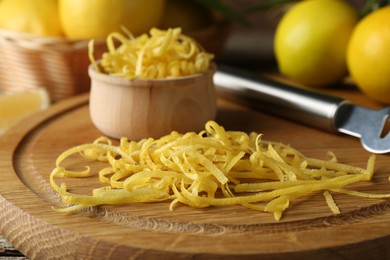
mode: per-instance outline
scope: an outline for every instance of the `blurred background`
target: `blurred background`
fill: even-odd
[[[285,12],[293,4],[285,4],[285,5],[256,11],[244,16],[251,24],[251,26],[245,26],[238,22],[233,22],[230,34],[226,41],[221,54],[220,61],[225,63],[242,66],[250,68],[268,68],[271,66],[276,66],[276,62],[274,57],[273,46],[274,33],[278,23]],[[247,8],[256,4],[268,2],[264,0],[221,0],[227,5],[238,12],[241,13]],[[358,8],[360,8],[367,2],[364,0],[347,0],[353,5]]]

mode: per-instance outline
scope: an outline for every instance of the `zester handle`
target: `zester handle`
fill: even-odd
[[[308,125],[336,133],[337,129],[335,123],[335,116],[340,106],[348,101],[338,97],[327,95],[307,89],[292,86],[264,78],[254,74],[241,70],[220,65],[214,76],[214,82],[216,86],[218,94],[224,97],[265,111],[286,118]]]

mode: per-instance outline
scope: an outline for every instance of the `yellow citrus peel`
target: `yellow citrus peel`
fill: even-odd
[[[181,134],[175,131],[158,139],[147,138],[136,142],[121,138],[120,143],[116,146],[107,137],[100,137],[93,142],[73,147],[63,152],[56,160],[56,166],[50,176],[50,184],[69,206],[56,210],[70,212],[87,207],[108,204],[121,204],[143,202],[170,201],[170,210],[178,203],[200,208],[212,206],[241,205],[247,208],[272,213],[276,220],[280,219],[284,211],[290,206],[292,201],[316,192],[322,192],[332,212],[339,215],[340,211],[332,197],[331,192],[371,198],[389,198],[388,194],[376,195],[345,189],[347,185],[362,181],[371,181],[374,171],[375,155],[369,157],[366,169],[337,162],[337,159],[333,153],[328,161],[307,157],[292,147],[283,144],[261,140],[262,135],[254,132],[249,134],[238,131],[228,131],[213,121],[208,121],[204,130],[198,133],[192,132]],[[97,177],[103,187],[92,189],[90,194],[78,194],[70,192],[65,183],[57,184],[56,179],[70,178]],[[102,162],[106,165],[96,172],[91,171],[89,167],[81,171],[70,171],[61,166],[67,158],[79,153],[86,158]]]
[[[98,71],[103,70],[103,72],[114,76],[130,79],[139,78],[158,79],[171,78],[185,76],[203,72],[209,68],[213,55],[207,52],[193,39],[181,33],[181,28],[171,28],[167,30],[160,30],[152,27],[149,35],[145,34],[135,37],[129,32],[124,29],[126,36],[116,32],[110,34],[106,39],[107,45],[107,52],[103,54],[99,65],[93,57],[93,40],[89,45],[89,58],[94,67]],[[118,48],[114,43],[119,43]]]

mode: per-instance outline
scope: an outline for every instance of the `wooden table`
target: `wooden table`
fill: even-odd
[[[266,231],[264,237],[278,240],[277,234],[282,234],[283,240],[290,251],[275,253],[272,248],[260,254],[255,247],[248,247],[255,252],[247,257],[255,257],[260,256],[276,259],[290,256],[294,259],[315,256],[319,259],[340,256],[348,258],[366,252],[375,259],[384,259],[390,257],[389,239],[390,229],[387,224],[384,228],[376,224],[383,221],[383,215],[389,215],[387,203],[375,207],[375,202],[363,202],[368,211],[359,211],[359,199],[354,199],[350,205],[345,205],[347,212],[339,218],[334,217],[321,206],[314,206],[313,211],[321,211],[308,213],[306,208],[299,208],[308,215],[306,221],[305,216],[292,214],[280,223],[275,223],[272,218],[233,208],[224,209],[220,212],[213,209],[209,212],[193,210],[189,216],[184,207],[178,208],[177,219],[183,223],[191,223],[190,218],[206,230],[207,240],[216,242],[223,237],[213,231],[219,225],[230,227],[231,223],[216,218],[229,215],[239,221],[243,219],[250,222],[248,233],[243,233],[244,237],[239,238],[246,240],[245,236],[253,237],[260,249],[262,245],[256,234]],[[111,254],[125,257],[128,245],[123,245],[123,228],[114,227],[110,232],[115,238],[107,241],[95,242],[106,239],[107,234],[99,233],[102,229],[94,223],[97,219],[71,215],[65,220],[69,224],[64,224],[64,217],[51,211],[46,202],[40,201],[36,194],[20,195],[20,199],[14,197],[13,192],[0,187],[8,201],[15,204],[30,215],[24,215],[18,211],[8,210],[7,214],[21,214],[13,220],[15,225],[19,226],[19,220],[31,221],[25,234],[34,237],[36,243],[46,243],[35,248],[23,239],[24,235],[17,229],[10,233],[9,226],[2,225],[0,216],[0,228],[21,251],[31,255],[35,258],[40,255],[55,253],[65,256],[70,253],[62,250],[63,248],[72,249],[89,257],[106,254],[109,249]],[[224,122],[226,129],[251,131],[253,130],[264,131],[265,139],[287,142],[312,155],[326,154],[327,148],[341,154],[341,160],[362,165],[369,155],[355,138],[327,133],[252,110],[220,99],[217,122]],[[86,114],[88,97],[85,95],[57,104],[42,114],[31,117],[14,129],[15,133],[5,136],[11,139],[26,136],[33,129],[43,130],[44,135],[47,122],[58,118],[66,121],[53,124],[47,133],[63,131],[59,139],[66,147],[67,132],[77,131],[78,136],[69,137],[68,147],[87,140],[89,135],[98,135],[97,130],[92,128]],[[175,255],[176,246],[185,251],[188,246],[190,251],[179,255],[185,257],[198,256],[193,244],[183,244],[183,240],[179,239],[175,242],[175,226],[172,231],[163,225],[164,221],[175,222],[175,216],[169,215],[165,205],[153,205],[153,212],[143,212],[142,207],[136,207],[135,211],[142,218],[152,217],[156,222],[159,229],[156,234],[138,230],[140,237],[125,238],[137,242],[137,246],[147,248],[134,250],[138,254],[149,257],[162,252]],[[340,89],[330,89],[326,91],[351,99],[356,103],[373,108],[381,107],[365,98],[359,91],[351,87],[345,86]],[[343,242],[340,236],[337,240],[318,241],[325,244],[320,249],[316,245],[318,239],[316,232],[331,238],[334,231],[349,232],[348,224],[352,229]],[[368,236],[369,241],[357,237],[369,234],[363,233],[358,235],[353,232],[353,228],[362,228],[366,222],[374,227],[370,234],[378,232],[378,237]],[[389,175],[390,170],[386,165],[387,156],[383,155],[378,159],[383,175]],[[151,241],[163,235],[170,250],[166,251]],[[203,239],[202,234],[177,230],[178,234],[193,239]],[[3,242],[5,254],[13,254],[21,256],[8,242]],[[58,249],[50,248],[51,243],[50,236],[54,239],[64,239],[65,247],[57,243]],[[74,248],[78,240],[92,244],[87,249],[83,249],[84,244],[79,244],[82,249]],[[221,243],[216,250],[219,257],[227,257],[220,253],[227,249]],[[9,184],[28,192],[21,183],[9,181]],[[21,154],[21,161],[26,156],[34,162],[36,154]],[[197,250],[213,249],[205,242]],[[93,225],[97,230],[80,230],[84,226]],[[53,146],[40,139],[36,141],[49,148]],[[34,145],[26,149],[32,151],[44,149]],[[237,246],[238,250],[246,250],[248,245],[233,245],[229,246]],[[209,250],[202,255],[206,258],[214,255]],[[42,223],[53,221],[55,228],[45,224],[41,227]],[[19,142],[0,140],[7,145]],[[232,230],[230,236],[237,236],[240,232]],[[302,233],[298,230],[307,224],[307,229]],[[68,125],[63,124],[70,118],[75,119]],[[45,162],[37,168],[37,174],[41,168],[49,162]],[[363,214],[374,214],[373,220]],[[9,165],[5,162],[0,162],[0,167]],[[110,220],[100,225],[110,226]],[[196,214],[198,219],[194,220],[191,214]],[[231,243],[227,233],[226,243]],[[29,176],[24,176],[25,180],[31,181]],[[245,229],[246,223],[238,223]],[[34,232],[39,231],[39,236],[35,237]],[[40,236],[47,236],[47,239],[41,240]],[[0,156],[7,156],[4,150]],[[351,244],[345,241],[359,241]],[[39,185],[40,180],[31,185]],[[73,111],[68,117],[67,111]],[[60,148],[54,145],[54,151]],[[375,217],[379,209],[379,218]],[[29,136],[24,141],[34,138]],[[363,230],[371,230],[369,226]],[[323,225],[330,225],[326,229]],[[312,241],[307,240],[312,236]],[[78,224],[82,218],[82,224]],[[198,242],[193,240],[194,245]]]

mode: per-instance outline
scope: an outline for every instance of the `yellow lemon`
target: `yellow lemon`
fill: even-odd
[[[291,8],[282,18],[278,25],[275,33],[274,46],[275,56],[281,73],[299,82],[312,86],[325,86],[336,82],[340,80],[347,74],[346,57],[347,46],[349,39],[354,27],[358,20],[357,11],[343,0],[306,0],[298,3]]]
[[[120,27],[124,26],[135,35],[137,35],[148,32],[150,28],[157,26],[163,14],[165,4],[165,0],[87,0],[59,0],[59,10],[61,23],[66,36],[72,39],[79,39],[102,38],[115,31],[120,31]]]
[[[63,34],[58,15],[58,0],[2,0],[0,2],[0,26],[1,28],[18,32],[28,33],[43,36],[62,36]]]
[[[8,128],[12,126],[24,118],[36,112],[47,108],[50,104],[50,99],[47,92],[44,88],[39,88],[33,91],[23,92],[11,94],[0,94],[0,135],[5,132]]]
[[[347,56],[348,66],[352,77],[361,91],[374,100],[384,103],[390,104],[390,5],[376,11],[370,14],[361,20],[356,27],[352,35],[348,50]]]

